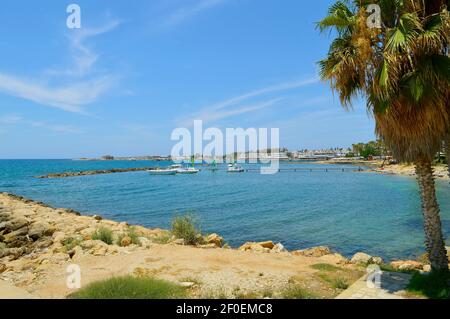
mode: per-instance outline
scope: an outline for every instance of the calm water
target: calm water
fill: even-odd
[[[57,160],[0,160],[0,190],[18,194],[48,203],[56,207],[69,207],[88,214],[98,214],[110,219],[148,226],[168,228],[172,216],[189,212],[200,218],[203,232],[218,232],[234,247],[248,241],[272,240],[281,242],[289,249],[298,249],[319,245],[327,245],[348,256],[357,251],[363,251],[388,258],[404,258],[418,256],[423,250],[422,221],[417,187],[413,178],[366,173],[318,172],[284,172],[274,175],[261,175],[257,173],[229,174],[220,171],[215,173],[204,171],[197,175],[151,176],[145,172],[139,172],[58,179],[37,179],[32,176],[56,172],[114,168],[164,165],[164,163],[118,161],[108,162]],[[450,184],[440,181],[437,186],[441,206],[445,237],[450,244]],[[308,164],[281,164],[290,167],[327,167],[323,165]]]

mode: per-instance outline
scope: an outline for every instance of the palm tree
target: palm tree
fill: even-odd
[[[333,89],[338,92],[342,105],[347,109],[351,107],[353,99],[358,96],[365,97],[369,111],[374,115],[376,122],[376,133],[385,143],[387,147],[399,161],[415,163],[421,198],[427,250],[433,271],[449,270],[440,218],[440,209],[436,198],[434,177],[431,163],[450,127],[448,100],[450,63],[447,55],[448,31],[448,14],[444,6],[434,4],[432,13],[422,0],[384,0],[374,1],[380,6],[382,14],[382,29],[375,29],[368,26],[365,6],[369,1],[338,1],[330,7],[327,17],[317,24],[321,31],[332,29],[336,35],[332,43],[327,58],[319,62],[322,79],[329,81]]]

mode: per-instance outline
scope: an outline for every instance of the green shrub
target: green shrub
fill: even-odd
[[[434,272],[436,273],[425,274],[415,273],[412,277],[408,286],[406,290],[410,292],[434,299],[450,299],[450,272]]]
[[[64,246],[66,252],[70,251],[77,246],[81,244],[82,240],[79,238],[72,237],[65,239],[62,243]]]
[[[176,238],[184,240],[185,244],[194,245],[198,243],[201,237],[201,233],[198,226],[195,218],[191,215],[186,215],[184,216],[179,216],[175,217],[172,221],[172,230],[171,228],[172,233]]]
[[[331,284],[333,288],[338,289],[344,290],[348,288],[349,286],[348,281],[344,279],[339,277],[334,279],[333,279]]]
[[[138,235],[133,227],[132,227],[128,229],[126,233],[122,233],[117,236],[116,244],[119,246],[121,246],[122,239],[125,237],[129,237],[131,239],[131,243],[140,246],[141,244],[141,243],[139,239],[139,235]]]
[[[298,285],[290,285],[290,286],[283,290],[281,294],[282,298],[285,299],[318,299],[318,297],[313,294],[302,287]]]
[[[110,229],[105,227],[101,227],[94,232],[92,236],[91,235],[92,240],[100,240],[109,245],[111,245],[113,242],[113,233]]]
[[[171,236],[169,232],[165,233],[164,233],[152,238],[151,237],[152,242],[159,244],[166,244],[170,242]]]
[[[315,269],[316,270],[322,271],[333,272],[338,271],[343,269],[341,268],[330,264],[324,263],[319,263],[311,266],[311,268]]]
[[[117,277],[93,283],[85,287],[70,295],[68,298],[73,299],[177,299],[186,298],[186,291],[183,287],[167,281],[150,278],[138,278],[130,276],[126,276],[124,277]]]

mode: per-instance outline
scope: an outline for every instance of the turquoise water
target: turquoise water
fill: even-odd
[[[145,172],[139,172],[89,176],[60,179],[37,179],[33,176],[56,172],[164,165],[169,163],[134,162],[126,161],[121,162],[54,160],[0,160],[0,191],[10,192],[46,202],[55,207],[69,207],[87,214],[98,214],[110,219],[153,227],[169,228],[172,216],[189,212],[199,217],[203,232],[218,232],[234,247],[248,241],[272,240],[281,242],[290,250],[320,245],[327,245],[348,256],[358,251],[363,251],[389,259],[415,257],[423,252],[422,221],[417,187],[414,179],[408,177],[388,176],[370,173],[314,172],[284,172],[274,175],[261,175],[257,173],[229,174],[223,171],[214,173],[203,171],[197,175],[151,176]],[[450,244],[450,184],[440,180],[437,185],[446,240]],[[313,164],[282,164],[282,167],[316,168],[328,166]]]

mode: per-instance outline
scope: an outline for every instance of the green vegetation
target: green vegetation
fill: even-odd
[[[202,237],[196,219],[191,215],[186,215],[184,216],[179,216],[175,217],[172,221],[172,227],[171,231],[174,236],[179,239],[183,239],[186,245],[194,245],[201,242],[203,238]]]
[[[140,240],[139,239],[139,235],[138,235],[133,227],[131,227],[124,233],[122,233],[117,236],[116,243],[118,246],[122,246],[122,240],[123,238],[128,237],[132,240],[131,241],[132,244],[140,246],[141,244]]]
[[[111,229],[104,227],[102,227],[98,229],[91,235],[92,240],[100,240],[109,245],[111,245],[113,242],[113,233]]]
[[[382,141],[378,140],[376,141],[370,141],[367,143],[363,143],[353,144],[352,147],[352,152],[347,155],[347,157],[351,157],[360,156],[366,159],[373,156],[377,156],[386,155],[387,153],[386,148]]]
[[[299,285],[289,285],[286,289],[281,292],[281,295],[283,299],[319,299],[319,297],[314,294],[315,293],[310,292],[301,286]]]
[[[184,288],[172,283],[163,280],[159,280],[151,278],[138,278],[130,276],[123,277],[117,277],[93,283],[81,289],[69,296],[70,299],[181,299],[186,297],[186,292]]]
[[[381,264],[379,266],[382,271],[393,272],[403,273],[408,274],[413,274],[419,272],[416,270],[401,270],[397,268],[395,268],[388,264]]]
[[[410,282],[407,288],[407,291],[413,293],[430,298],[435,299],[450,299],[450,272],[434,272],[436,273],[425,274],[415,273],[412,277]]]
[[[323,271],[332,272],[336,271],[341,270],[341,268],[330,264],[322,263],[318,263],[320,264],[315,264],[310,267],[316,270]]]
[[[77,246],[81,244],[82,240],[81,238],[75,237],[72,237],[65,239],[62,243],[64,246],[65,251],[68,252],[70,251]]]
[[[164,233],[157,236],[158,237],[153,237],[151,238],[152,242],[159,244],[166,244],[170,242],[171,236],[170,232],[164,232]]]

